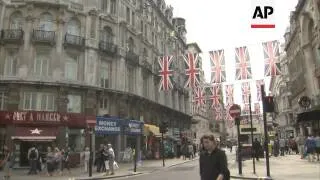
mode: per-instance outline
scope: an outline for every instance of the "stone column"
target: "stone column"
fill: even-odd
[[[311,42],[303,46],[303,49],[305,61],[305,67],[306,71],[305,78],[306,82],[305,82],[307,85],[307,89],[308,93],[311,97],[319,93],[319,89],[317,87],[316,89],[316,84],[318,84],[314,76],[314,71],[315,63],[313,62],[314,60],[314,53],[311,46]]]
[[[116,84],[116,89],[122,91],[126,91],[126,80],[127,82],[126,75],[127,71],[125,59],[125,54],[126,54],[124,49],[123,48],[119,48],[119,57],[120,59],[116,61],[117,63],[117,69],[115,78]]]
[[[19,109],[19,105],[20,99],[24,98],[22,97],[20,97],[20,89],[19,85],[15,84],[9,84],[8,92],[7,96],[8,94],[8,99],[9,101],[7,103],[7,110],[10,111],[15,111]],[[22,95],[23,97],[23,94]]]
[[[58,95],[57,100],[58,104],[57,105],[57,111],[60,112],[67,112],[68,98],[67,99],[68,92],[66,88],[62,87],[60,87],[58,91]]]

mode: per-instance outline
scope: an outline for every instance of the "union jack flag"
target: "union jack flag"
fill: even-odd
[[[244,84],[243,82],[241,86],[242,92],[242,98],[244,104],[249,103],[249,98],[251,89],[250,91],[250,82],[244,82]]]
[[[265,84],[263,79],[259,80],[256,80],[257,95],[257,101],[261,101],[262,100],[261,95],[261,85],[264,85]]]
[[[226,108],[228,113],[226,113],[226,119],[230,121],[234,120],[233,119],[230,114],[229,111],[229,110],[232,105],[228,105]]]
[[[260,113],[261,115],[261,111],[260,104],[259,102],[254,104],[255,113],[259,115]]]
[[[210,56],[211,68],[211,83],[221,83],[226,81],[225,61],[224,51],[225,50],[219,50],[215,51],[211,51],[209,52]]]
[[[160,82],[159,91],[163,90],[164,91],[168,91],[168,90],[173,88],[172,80],[173,72],[174,71],[170,70],[173,58],[173,56],[163,56],[158,59],[158,62],[160,66],[160,70],[159,71],[161,78]]]
[[[263,48],[264,52],[265,66],[265,76],[276,76],[281,74],[281,70],[279,60],[280,53],[279,50],[279,41],[268,41],[270,42],[266,42],[262,43]]]
[[[217,106],[214,108],[215,116],[215,120],[218,121],[222,120],[223,118],[223,114],[221,106]]]
[[[204,88],[196,87],[198,88],[194,89],[194,101],[197,106],[200,106],[205,104],[205,93]]]
[[[250,112],[250,104],[244,104],[244,106],[243,110],[244,114],[249,114]]]
[[[220,106],[221,90],[221,85],[215,85],[212,87],[210,87],[210,96],[209,98],[212,102],[211,107],[215,107]]]
[[[226,104],[229,105],[233,105],[234,103],[234,89],[233,85],[227,85],[225,86],[226,96]]]
[[[248,49],[245,45],[244,47],[240,47],[235,49],[236,67],[236,80],[240,80],[251,79],[252,77],[251,67],[250,62],[250,58],[249,54]]]
[[[187,67],[185,71],[186,71],[186,76],[187,74],[188,78],[185,85],[185,88],[194,88],[198,85],[200,84],[200,67],[198,55],[199,54],[189,53],[185,55],[183,55],[186,67]]]

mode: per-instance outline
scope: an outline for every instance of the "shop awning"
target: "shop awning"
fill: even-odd
[[[159,131],[159,127],[155,126],[156,125],[144,124],[144,131],[146,135],[147,133],[147,136],[150,132],[155,136],[161,136],[160,129]]]
[[[319,120],[320,120],[320,110],[311,110],[313,111],[309,111],[298,114],[297,119],[297,121],[298,123],[306,121]]]
[[[11,138],[14,140],[29,141],[53,141],[57,138],[54,136],[12,136]]]

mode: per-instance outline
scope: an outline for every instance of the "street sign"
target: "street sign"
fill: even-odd
[[[229,108],[229,113],[232,118],[236,118],[240,116],[241,114],[241,107],[239,105],[235,104],[233,105]]]

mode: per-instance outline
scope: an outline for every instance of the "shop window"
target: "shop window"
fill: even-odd
[[[67,111],[73,113],[81,113],[81,96],[79,95],[68,95],[68,102],[69,100],[67,107]]]
[[[56,110],[56,106],[55,101],[56,97],[54,94],[50,93],[46,93],[30,92],[26,92],[23,94],[22,103],[22,108],[25,110],[47,111],[54,111]]]
[[[77,152],[82,152],[84,150],[85,142],[84,130],[82,129],[69,129],[69,135],[68,133],[69,140],[68,138],[69,147],[70,147],[72,151]]]

